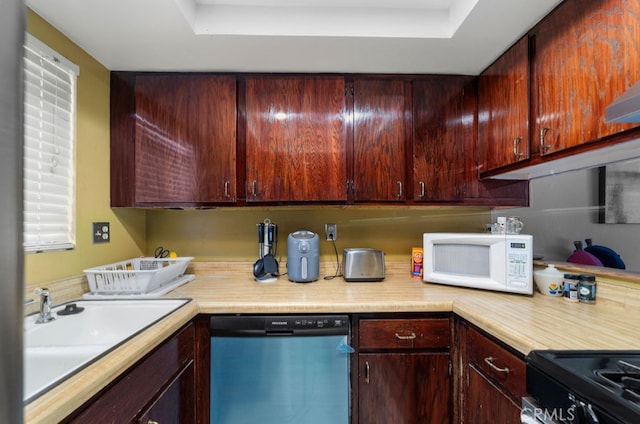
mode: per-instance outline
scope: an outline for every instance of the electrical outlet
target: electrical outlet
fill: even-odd
[[[332,240],[336,240],[337,238],[337,224],[325,224],[325,230],[326,240],[330,241]]]
[[[110,226],[109,222],[93,222],[92,227],[93,233],[92,231],[93,243],[96,244],[110,243]]]

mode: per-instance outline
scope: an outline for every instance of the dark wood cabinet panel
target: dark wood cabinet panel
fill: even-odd
[[[343,77],[248,77],[246,81],[246,158],[247,202],[346,201],[346,167],[345,85]]]
[[[128,72],[111,72],[111,165],[111,207],[162,206],[193,206],[232,203],[236,201],[236,145],[237,95],[235,76],[191,74],[140,74]]]
[[[195,417],[195,388],[194,359],[195,333],[193,324],[189,324],[133,367],[112,384],[63,421],[67,423],[130,423],[137,422],[146,414],[160,414],[171,422],[192,422],[194,421],[173,421],[174,418]]]
[[[359,355],[359,424],[378,424],[399,423],[408,424],[431,423],[451,423],[451,379],[448,372],[450,364],[449,353],[367,353]]]
[[[501,57],[478,77],[478,141],[479,174],[528,159],[530,154],[529,143],[529,50],[528,37],[524,37],[513,46]]]
[[[451,344],[450,320],[446,318],[428,318],[424,319],[372,319],[362,320],[359,325],[359,345],[361,349],[399,349],[406,348],[410,349],[427,348],[449,348]]]
[[[141,75],[136,78],[135,89],[135,155],[136,161],[135,184],[135,203],[187,203],[236,202],[236,82],[234,77],[197,75]]]
[[[194,366],[191,362],[160,394],[158,398],[149,407],[138,421],[139,424],[161,423],[162,424],[172,424],[195,423],[195,409],[186,405],[195,405],[195,385]]]
[[[408,424],[429,423],[452,423],[454,418],[452,364],[450,351],[453,341],[451,318],[440,315],[428,316],[378,315],[356,319],[354,333],[358,354],[351,371],[358,377],[354,384],[354,421],[361,424],[404,423]]]
[[[503,344],[489,337],[463,320],[458,320],[456,330],[459,342],[460,363],[462,367],[460,375],[460,381],[461,392],[457,404],[459,405],[461,422],[465,424],[502,423],[520,423],[520,399],[526,395],[526,365],[523,358],[515,354]]]
[[[468,385],[467,389],[468,393],[464,423],[469,424],[492,424],[496,423],[507,424],[520,424],[520,406],[501,392],[499,388],[492,383],[473,366],[468,366]]]
[[[552,154],[620,132],[633,126],[633,124],[614,124],[605,122],[605,107],[628,87],[640,79],[640,37],[638,31],[638,21],[640,17],[640,3],[634,0],[567,0],[535,27],[531,34],[533,51],[532,84],[532,136],[533,146],[540,155]]]
[[[407,124],[406,120],[408,81],[389,79],[356,79],[353,83],[353,126],[354,138],[353,187],[355,202],[377,201],[381,202],[394,201],[404,201],[406,197],[406,177],[405,154],[408,139],[406,133]]]
[[[465,159],[474,149],[469,149],[468,142],[475,141],[474,109],[470,109],[465,98],[465,90],[467,85],[472,83],[472,78],[460,77],[443,77],[413,81],[413,129],[414,133],[413,148],[413,199],[417,201],[461,201],[465,194],[468,172]],[[476,179],[475,172],[471,178]],[[475,91],[473,95],[475,104]]]

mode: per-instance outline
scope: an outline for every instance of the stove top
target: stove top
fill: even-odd
[[[594,422],[605,423],[640,423],[640,351],[636,350],[611,351],[593,350],[569,351],[532,351],[527,357],[527,390],[545,409],[556,410],[556,415],[579,416],[574,420],[566,419],[565,422],[588,423]]]

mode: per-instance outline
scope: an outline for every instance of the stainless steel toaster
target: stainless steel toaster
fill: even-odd
[[[385,264],[383,251],[369,248],[349,248],[343,250],[343,275],[345,280],[349,282],[357,282],[382,281],[385,277]]]

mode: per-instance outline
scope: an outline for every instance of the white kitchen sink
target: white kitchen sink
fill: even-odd
[[[23,399],[27,401],[66,378],[147,327],[185,304],[189,300],[179,299],[143,300],[85,300],[74,302],[78,307],[85,308],[82,312],[72,315],[58,315],[58,311],[64,310],[65,305],[53,308],[52,313],[56,320],[41,324],[34,323],[38,314],[25,317],[24,328],[24,388]]]

